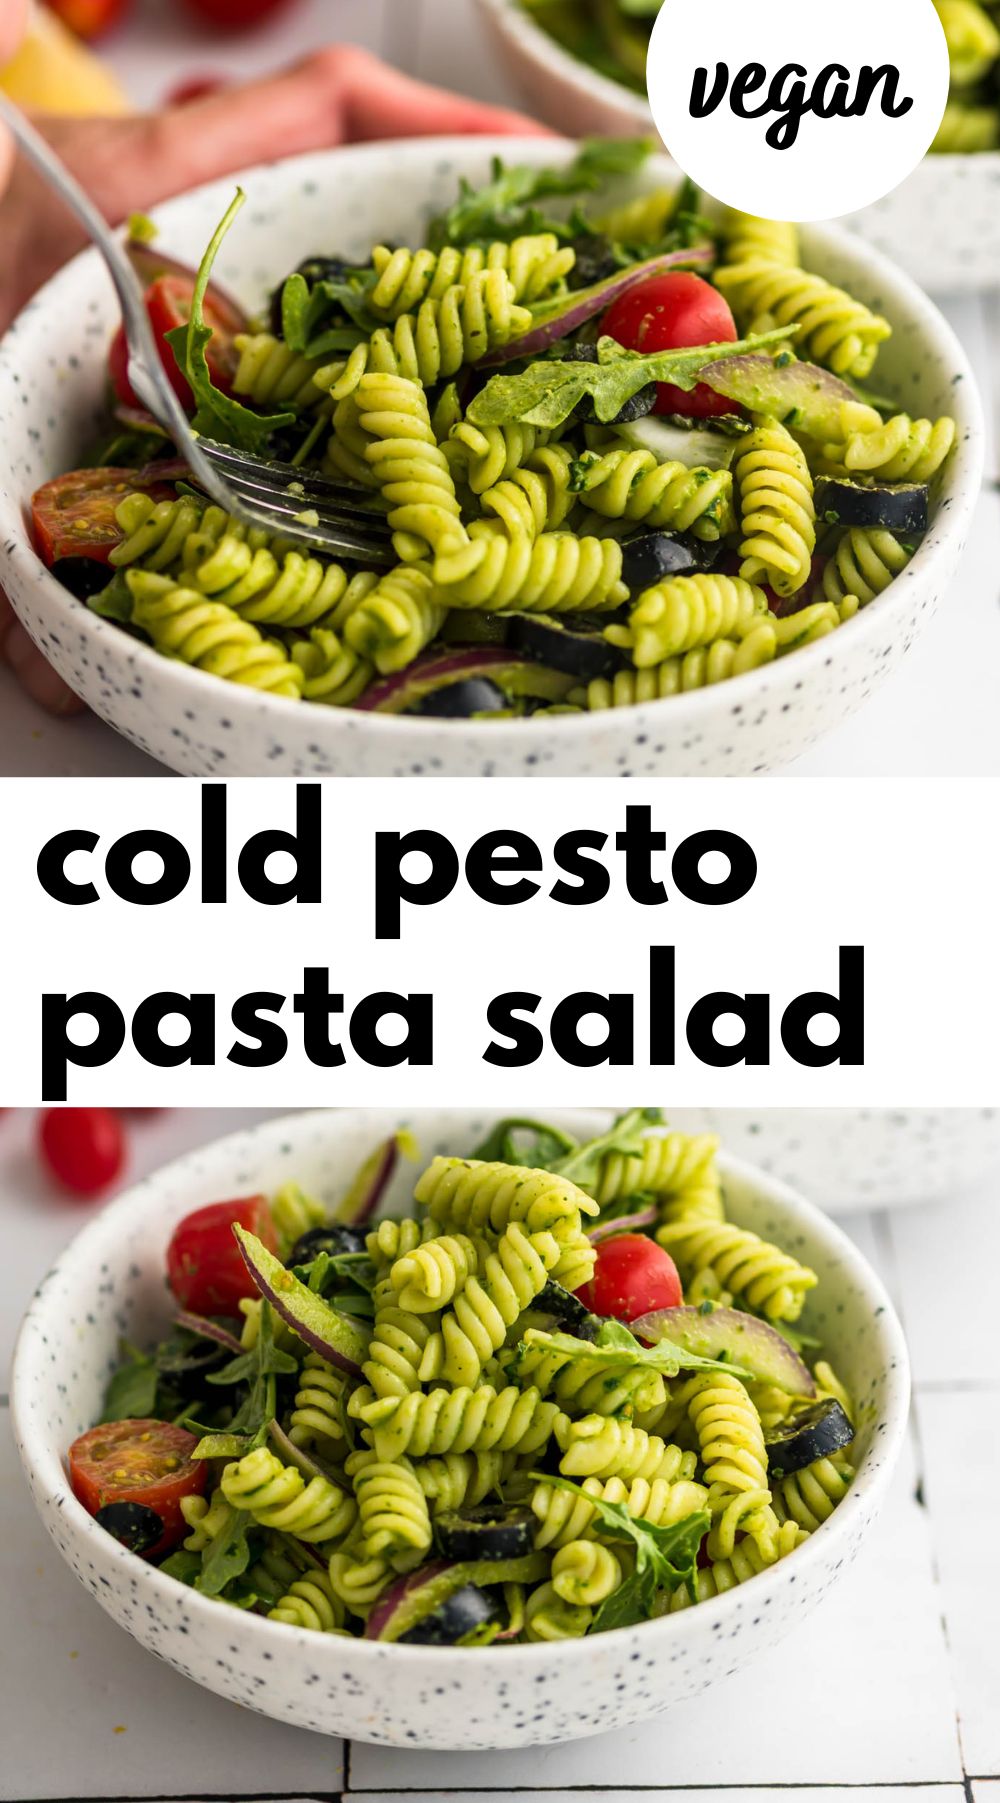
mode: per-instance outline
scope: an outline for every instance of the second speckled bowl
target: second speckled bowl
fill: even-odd
[[[821,1283],[808,1302],[802,1327],[818,1336],[860,1405],[855,1480],[842,1503],[799,1549],[771,1569],[708,1603],[652,1622],[575,1641],[471,1649],[392,1645],[320,1635],[220,1606],[147,1565],[102,1530],[71,1495],[64,1462],[69,1444],[96,1420],[122,1337],[146,1343],[168,1324],[162,1265],[172,1227],[191,1209],[225,1195],[273,1191],[292,1178],[332,1202],[342,1195],[358,1162],[401,1121],[399,1111],[302,1113],[238,1134],[174,1163],[115,1202],[84,1230],[42,1285],[27,1313],[14,1362],[12,1404],[17,1445],[36,1506],[59,1551],[91,1594],[132,1636],[189,1678],[249,1708],[303,1727],[406,1748],[501,1748],[577,1738],[644,1720],[717,1682],[790,1632],[833,1585],[854,1555],[886,1491],[905,1431],[909,1388],[907,1356],[899,1324],[883,1286],[853,1245],[826,1217],[775,1179],[727,1157],[721,1164],[731,1218],[775,1240],[817,1271]],[[479,1110],[438,1108],[408,1116],[425,1157],[475,1146],[496,1117]],[[555,1110],[555,1122],[583,1138],[608,1126],[603,1114]],[[412,1167],[399,1174],[387,1199],[388,1212],[405,1212],[412,1193]]]

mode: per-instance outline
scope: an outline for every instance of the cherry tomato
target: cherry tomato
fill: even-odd
[[[152,282],[145,292],[145,301],[162,363],[179,398],[188,410],[193,410],[194,401],[187,379],[178,366],[173,347],[167,342],[166,333],[189,320],[193,283],[177,275],[162,275]],[[228,392],[238,362],[233,340],[244,324],[238,313],[216,294],[205,296],[204,321],[213,327],[213,336],[205,350],[214,385]],[[128,352],[124,326],[120,326],[112,341],[109,353],[109,375],[118,400],[128,406],[140,406],[128,380]]]
[[[238,1316],[240,1299],[258,1294],[244,1263],[232,1229],[237,1222],[253,1234],[272,1252],[278,1250],[278,1236],[265,1196],[259,1195],[209,1205],[184,1218],[175,1231],[167,1253],[168,1282],[181,1306],[204,1315]]]
[[[236,30],[255,25],[288,4],[288,0],[185,0],[188,9],[204,22],[222,29]]]
[[[639,1234],[621,1234],[600,1242],[596,1250],[596,1264],[593,1278],[577,1292],[580,1300],[594,1313],[628,1322],[652,1311],[676,1307],[682,1302],[682,1287],[676,1266],[668,1253],[651,1239]]]
[[[634,285],[612,303],[604,317],[601,330],[627,348],[648,354],[656,351],[736,341],[739,335],[726,299],[705,280],[691,272],[674,271],[652,276]],[[688,393],[670,384],[659,384],[655,411],[702,418],[733,413],[734,404],[702,383]]]
[[[171,88],[165,98],[165,105],[179,107],[209,96],[229,86],[225,76],[207,74],[200,76],[192,76],[181,81]]]
[[[62,1186],[74,1195],[90,1197],[105,1189],[121,1171],[125,1157],[125,1139],[118,1116],[111,1109],[94,1108],[53,1108],[42,1113],[38,1132],[40,1153],[43,1161]]]
[[[49,7],[71,31],[80,37],[89,40],[99,37],[118,21],[129,8],[132,0],[48,0]]]
[[[141,489],[158,501],[172,497],[174,491],[167,483],[144,480],[136,469],[120,467],[83,469],[58,476],[38,489],[32,499],[33,534],[37,550],[47,566],[64,557],[85,557],[107,564],[111,550],[124,537],[114,513],[123,496]]]
[[[154,1511],[162,1523],[162,1537],[143,1549],[143,1557],[156,1558],[174,1548],[189,1532],[180,1509],[181,1499],[204,1492],[209,1468],[204,1462],[192,1460],[191,1454],[198,1442],[196,1436],[179,1427],[154,1420],[126,1420],[94,1428],[76,1441],[69,1453],[71,1486],[76,1497],[93,1517],[113,1504],[136,1504]]]

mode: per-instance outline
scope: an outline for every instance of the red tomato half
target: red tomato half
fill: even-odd
[[[168,1282],[181,1305],[203,1315],[238,1316],[240,1299],[258,1294],[245,1265],[232,1230],[234,1223],[239,1223],[276,1253],[279,1240],[266,1198],[259,1195],[209,1205],[186,1217],[176,1229],[167,1253]]]
[[[682,1302],[682,1288],[677,1269],[670,1255],[654,1241],[643,1235],[622,1233],[598,1244],[594,1277],[577,1292],[580,1300],[595,1314],[629,1322],[651,1311],[676,1307]]]
[[[158,1557],[175,1547],[189,1533],[179,1505],[184,1497],[201,1494],[207,1485],[208,1465],[190,1458],[198,1439],[184,1429],[157,1420],[125,1420],[92,1429],[75,1442],[69,1455],[71,1485],[78,1500],[95,1517],[110,1504],[135,1503],[155,1511],[163,1523],[163,1537],[143,1552],[146,1558]]]
[[[288,4],[288,0],[186,0],[187,9],[204,22],[225,29],[238,30],[258,23]]]
[[[33,536],[38,553],[49,567],[60,558],[80,556],[107,563],[110,552],[123,536],[115,518],[115,508],[127,494],[141,489],[158,501],[171,498],[174,492],[166,482],[142,482],[138,470],[121,467],[108,467],[69,472],[43,485],[32,498]]]
[[[44,1111],[39,1121],[39,1147],[43,1161],[62,1186],[73,1194],[84,1197],[94,1196],[107,1187],[121,1171],[125,1156],[125,1141],[118,1115],[112,1109],[93,1108],[56,1108]]]
[[[634,285],[612,303],[602,321],[602,331],[626,348],[648,354],[661,350],[737,341],[738,335],[730,308],[722,295],[702,278],[690,272],[677,271],[656,275]],[[688,393],[669,384],[659,384],[655,411],[701,418],[732,413],[735,405],[702,383]]]
[[[99,37],[120,19],[129,8],[131,0],[48,0],[49,9],[55,12],[66,26],[80,37],[89,40]]]
[[[179,275],[161,275],[146,290],[145,301],[162,363],[179,398],[189,411],[193,409],[193,397],[187,379],[178,366],[174,351],[166,336],[169,331],[188,322],[194,284]],[[213,336],[207,345],[206,356],[214,384],[226,392],[230,390],[238,359],[234,344],[235,335],[243,329],[244,322],[236,311],[216,294],[206,296],[203,309],[205,322],[213,327]],[[140,406],[128,380],[128,353],[124,327],[120,326],[112,341],[109,353],[109,375],[118,400],[128,406]]]

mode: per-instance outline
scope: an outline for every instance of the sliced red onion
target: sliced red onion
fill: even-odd
[[[631,1332],[647,1343],[667,1342],[703,1357],[714,1359],[727,1358],[762,1382],[772,1383],[790,1394],[811,1397],[816,1396],[815,1382],[805,1363],[780,1332],[758,1318],[732,1308],[718,1308],[704,1314],[696,1305],[651,1312],[629,1322]]]
[[[145,288],[162,275],[178,277],[194,285],[197,279],[197,269],[160,250],[156,241],[128,238],[124,248],[132,266]],[[208,287],[206,299],[234,314],[233,331],[247,331],[250,321],[241,304],[223,287],[213,280]]]
[[[366,1356],[370,1334],[359,1322],[337,1310],[303,1284],[247,1230],[235,1223],[233,1230],[239,1244],[242,1257],[258,1290],[271,1304],[275,1311],[306,1345],[349,1375],[360,1377],[362,1363]]]
[[[482,369],[492,368],[522,357],[534,355],[549,348],[601,313],[618,297],[640,281],[675,268],[695,269],[710,266],[715,258],[713,246],[706,244],[690,249],[664,253],[622,270],[589,287],[557,297],[551,304],[550,310],[525,333],[492,352],[476,366]]]
[[[381,1144],[362,1168],[344,1206],[349,1206],[349,1213],[338,1212],[337,1219],[347,1225],[361,1226],[368,1222],[375,1212],[395,1170],[399,1155],[397,1137],[393,1136]]]
[[[113,416],[121,424],[130,428],[159,434],[166,437],[167,435],[151,413],[142,407],[117,403],[113,410]]]
[[[368,1617],[364,1637],[376,1640],[382,1639],[388,1626],[392,1622],[404,1601],[415,1592],[452,1569],[448,1562],[439,1561],[424,1566],[395,1580],[375,1603]]]
[[[572,679],[559,672],[546,672],[545,666],[497,645],[476,645],[426,653],[402,670],[370,686],[354,705],[361,710],[399,713],[437,688],[476,675],[507,672],[507,683],[524,678],[524,693],[544,698],[558,699],[571,685]]]
[[[656,1224],[659,1218],[657,1209],[652,1206],[632,1214],[619,1217],[602,1222],[586,1232],[591,1242],[596,1242],[620,1233],[630,1232],[636,1229]]]
[[[176,1325],[196,1334],[200,1337],[214,1341],[237,1355],[244,1353],[246,1349],[238,1338],[230,1332],[209,1319],[187,1310],[182,1310],[174,1316]]]

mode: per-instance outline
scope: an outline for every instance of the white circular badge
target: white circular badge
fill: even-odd
[[[860,210],[886,195],[914,170],[934,139],[946,106],[950,76],[947,45],[934,0],[839,0],[835,6],[812,0],[718,0],[692,5],[690,0],[663,0],[650,40],[647,68],[649,98],[658,131],[672,156],[700,187],[730,206],[765,217],[805,222]]]

